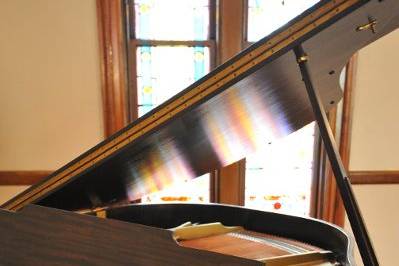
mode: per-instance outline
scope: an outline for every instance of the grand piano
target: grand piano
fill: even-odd
[[[316,120],[363,260],[364,265],[379,265],[344,168],[336,148],[325,113],[339,102],[342,94],[339,84],[340,74],[351,55],[361,48],[394,30],[399,26],[399,0],[328,0],[322,1],[236,56],[152,111],[83,154],[46,178],[4,204],[0,211],[0,265],[353,265],[351,240],[343,230],[320,220],[259,211],[240,207],[215,204],[133,204],[144,195],[165,188],[179,180],[196,177],[245,157],[264,144],[282,138]]]

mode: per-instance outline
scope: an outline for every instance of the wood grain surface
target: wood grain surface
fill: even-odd
[[[144,265],[263,265],[258,262],[225,255],[181,247],[172,239],[170,231],[136,224],[101,218],[32,205],[29,205],[17,213],[0,210],[0,265],[15,266],[29,265]]]

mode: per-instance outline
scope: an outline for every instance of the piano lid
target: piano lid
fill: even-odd
[[[321,2],[275,32],[256,43],[152,111],[80,156],[45,179],[3,205],[6,209],[17,210],[30,203],[69,210],[89,209],[131,202],[148,193],[163,189],[176,181],[197,177],[213,169],[233,163],[262,146],[301,128],[314,119],[292,48],[301,43],[310,57],[309,64],[313,82],[321,95],[325,108],[330,109],[342,98],[339,83],[341,70],[352,54],[364,46],[397,28],[399,24],[399,0],[378,1],[354,0],[336,0]],[[376,34],[367,29],[358,31],[360,26],[369,24],[370,20],[376,20]]]

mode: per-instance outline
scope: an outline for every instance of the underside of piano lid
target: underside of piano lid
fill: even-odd
[[[339,102],[341,97],[340,74],[351,55],[361,48],[399,27],[399,0],[336,0],[322,1],[296,18],[286,25],[253,45],[158,107],[60,169],[41,182],[33,186],[3,205],[3,209],[16,211],[31,203],[63,210],[80,211],[107,208],[109,217],[134,222],[164,211],[167,219],[168,208],[174,213],[181,209],[188,213],[189,207],[136,207],[130,206],[126,213],[137,213],[127,218],[119,211],[144,195],[163,189],[177,181],[190,179],[234,162],[264,146],[297,130],[315,119],[305,88],[293,48],[301,44],[308,56],[308,65],[313,85],[319,91],[324,108],[328,110]],[[252,214],[234,209],[229,216],[251,225],[249,218]],[[217,207],[212,207],[216,212],[212,214],[218,218]],[[142,223],[152,225],[153,220]],[[298,219],[298,229],[303,221]],[[321,231],[326,225],[320,224]],[[175,220],[169,224],[177,225]],[[196,206],[195,211],[203,208]],[[242,212],[244,216],[236,215]]]
[[[369,43],[396,29],[399,24],[399,2],[394,0],[375,1],[353,0],[322,1],[273,33],[253,45],[155,109],[55,172],[43,181],[33,186],[5,204],[3,208],[17,210],[29,203],[69,210],[78,210],[125,204],[137,200],[146,194],[160,190],[178,181],[197,177],[214,169],[235,162],[263,146],[297,130],[315,119],[306,93],[293,48],[301,43],[309,58],[310,74],[315,87],[319,90],[324,106],[328,110],[339,102],[342,95],[339,83],[341,71],[352,54]],[[377,24],[362,30],[358,28],[372,22]]]

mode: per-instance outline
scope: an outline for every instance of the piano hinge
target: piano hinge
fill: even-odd
[[[302,54],[302,55],[297,58],[297,63],[300,63],[307,62],[309,59],[308,55],[305,53]]]

